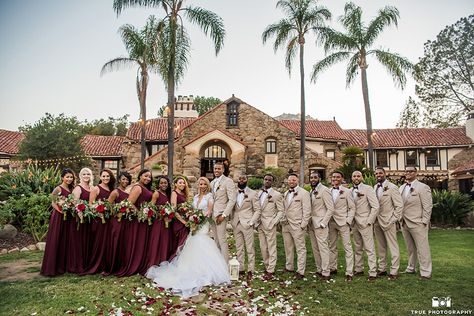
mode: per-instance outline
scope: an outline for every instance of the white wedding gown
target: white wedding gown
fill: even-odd
[[[184,298],[188,298],[197,294],[204,286],[213,285],[226,284],[230,283],[230,277],[227,263],[222,256],[214,241],[209,236],[209,223],[207,223],[193,235],[189,235],[183,247],[172,260],[171,262],[163,262],[158,266],[153,266],[148,269],[145,276],[150,279],[159,287],[171,289],[173,293]],[[207,200],[212,199],[212,195],[208,194],[202,200],[197,207],[197,197],[194,198],[194,206],[207,212]]]

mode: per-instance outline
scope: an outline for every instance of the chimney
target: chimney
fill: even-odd
[[[466,136],[470,137],[473,142],[474,142],[474,111],[472,111],[468,114],[466,122]]]

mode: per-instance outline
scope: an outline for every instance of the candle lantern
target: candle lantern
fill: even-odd
[[[229,262],[229,266],[230,280],[233,281],[237,281],[239,278],[239,268],[240,264],[236,258],[235,255]]]

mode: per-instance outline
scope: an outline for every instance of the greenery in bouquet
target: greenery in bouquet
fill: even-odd
[[[177,212],[184,217],[189,211],[193,210],[193,207],[192,202],[184,202],[186,203],[182,203],[178,205],[177,206]]]
[[[210,219],[208,218],[203,210],[194,208],[189,208],[189,209],[185,216],[186,221],[186,225],[190,230],[190,231],[193,235]]]
[[[136,214],[135,209],[132,203],[127,199],[126,199],[114,205],[114,214],[117,219],[118,222],[121,222],[122,218],[128,219],[131,220],[133,219],[135,212]]]
[[[175,208],[169,203],[164,204],[166,205],[159,206],[158,212],[159,216],[163,219],[166,228],[169,228],[169,224],[175,216]]]
[[[89,208],[88,202],[84,200],[80,200],[76,201],[74,209],[76,214],[79,219],[80,223],[83,224],[84,222],[84,218],[86,218],[90,221],[91,217],[92,219],[94,215],[93,213]]]
[[[67,220],[67,216],[68,212],[70,215],[75,216],[75,199],[73,195],[71,194],[66,197],[59,195],[53,194],[52,197],[53,202],[55,202],[58,206],[59,210],[62,212],[63,216],[63,220]]]
[[[147,221],[150,226],[155,218],[156,220],[157,214],[156,205],[151,202],[147,202],[142,204],[141,203],[140,209],[137,214],[137,218],[139,222],[143,222]]]
[[[109,218],[111,209],[112,209],[109,202],[105,200],[99,200],[95,202],[90,206],[90,209],[92,213],[94,218],[100,218],[103,224],[105,224],[106,220],[104,219]]]

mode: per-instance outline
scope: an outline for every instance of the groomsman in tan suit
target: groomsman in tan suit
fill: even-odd
[[[312,172],[310,175],[310,182],[312,189],[310,193],[311,199],[311,219],[308,226],[308,233],[310,237],[313,253],[317,269],[317,274],[320,275],[323,280],[329,280],[330,276],[329,263],[329,252],[328,237],[329,231],[328,224],[334,212],[334,205],[332,198],[331,191],[320,182],[320,176],[318,172]]]
[[[260,207],[258,199],[256,197],[256,191],[253,190],[247,187],[247,181],[248,179],[246,175],[240,175],[238,181],[238,191],[236,195],[236,201],[231,221],[233,229],[237,253],[237,259],[240,264],[240,275],[245,275],[245,252],[247,252],[247,279],[251,279],[255,270],[254,230],[254,225],[256,222],[260,212]]]
[[[256,212],[257,216],[256,226],[258,226],[259,239],[261,252],[265,267],[266,272],[265,277],[267,279],[272,279],[274,275],[277,259],[277,225],[282,217],[284,209],[283,202],[283,195],[272,188],[274,176],[270,174],[266,174],[264,177],[264,187],[258,191],[257,196],[258,202],[260,205],[259,211]]]
[[[223,175],[224,167],[223,163],[217,162],[214,166],[214,174],[215,178],[211,183],[211,187],[214,200],[213,213],[213,218],[215,223],[211,225],[211,236],[215,241],[227,263],[228,261],[228,246],[226,236],[227,217],[232,213],[236,201],[235,184],[231,179]]]
[[[373,231],[373,225],[376,220],[379,210],[379,204],[374,189],[370,186],[363,183],[363,174],[359,171],[354,171],[352,174],[352,180],[353,186],[351,190],[355,205],[355,223],[353,227],[353,233],[355,248],[355,271],[354,275],[363,275],[364,263],[363,250],[367,254],[369,270],[369,274],[368,281],[374,281],[377,276],[377,267]]]
[[[306,264],[306,255],[305,232],[311,216],[311,204],[309,192],[298,186],[298,177],[295,173],[288,176],[288,182],[289,190],[286,191],[284,195],[284,218],[282,224],[282,230],[286,259],[286,271],[294,272],[294,252],[296,247],[297,259],[297,268],[296,275],[297,279],[302,279],[304,276]]]
[[[392,260],[388,279],[393,280],[397,279],[400,262],[400,253],[397,238],[397,234],[396,223],[400,221],[402,217],[403,205],[403,201],[397,186],[386,179],[385,170],[381,167],[376,167],[375,174],[378,183],[374,187],[379,203],[379,213],[374,224],[374,231],[378,246],[378,276],[382,276],[387,275],[387,247],[390,251]]]
[[[354,266],[352,245],[350,235],[350,230],[355,214],[355,207],[351,192],[348,188],[342,186],[343,174],[336,170],[332,175],[332,184],[331,193],[334,206],[334,213],[332,218],[329,222],[329,237],[330,259],[329,267],[332,274],[337,274],[337,259],[338,255],[337,244],[337,240],[338,234],[340,234],[345,252],[346,270],[346,281],[351,283],[353,276],[353,266]]]
[[[406,167],[405,170],[406,183],[400,187],[400,193],[404,202],[402,232],[407,246],[408,258],[408,265],[405,272],[414,275],[418,259],[420,267],[420,271],[421,279],[431,279],[432,269],[432,264],[429,244],[428,239],[428,233],[432,208],[432,197],[430,187],[423,183],[417,180],[417,169],[414,167]]]

